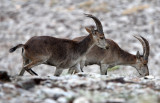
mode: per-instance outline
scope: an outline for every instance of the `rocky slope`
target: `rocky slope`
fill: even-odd
[[[160,9],[160,0],[0,0],[0,71],[7,71],[10,76],[9,77],[4,73],[0,74],[0,103],[73,103],[111,103],[160,103],[160,64],[159,60],[160,56]],[[95,25],[91,19],[85,17],[82,13],[90,13],[96,16],[101,20],[104,30],[106,38],[112,39],[119,44],[121,48],[134,54],[139,50],[142,54],[142,45],[131,35],[141,35],[149,41],[151,50],[148,63],[150,74],[149,79],[139,78],[137,71],[133,68],[129,66],[118,66],[119,70],[112,70],[108,72],[108,76],[103,76],[99,75],[99,67],[95,65],[85,67],[85,73],[73,75],[67,75],[65,71],[61,77],[54,77],[53,75],[55,68],[50,66],[42,65],[33,68],[39,75],[39,77],[33,77],[26,73],[24,77],[20,77],[16,76],[19,72],[22,66],[21,51],[20,49],[10,55],[8,51],[12,46],[14,46],[19,43],[24,43],[33,36],[44,35],[54,36],[56,37],[72,39],[78,36],[88,35],[84,28],[86,26],[91,25]]]
[[[37,77],[39,76],[34,77],[30,76],[18,77],[17,76],[11,77],[8,78],[7,74],[3,73],[3,77],[6,77],[2,79],[0,79],[0,103],[159,103],[160,101],[160,78],[150,77],[141,78],[135,77],[119,77],[115,75],[109,76],[103,76],[98,74],[90,73],[81,73],[74,75],[69,75],[58,77],[51,76],[47,77]],[[0,72],[0,77],[2,74],[2,72]]]

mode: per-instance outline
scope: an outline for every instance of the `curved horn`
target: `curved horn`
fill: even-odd
[[[147,40],[141,36],[140,37],[140,38],[136,36],[133,36],[140,41],[143,47],[143,56],[145,60],[148,60],[149,52],[149,44]]]
[[[91,18],[95,21],[97,28],[98,32],[103,33],[101,34],[105,34],[103,32],[103,28],[101,23],[99,19],[96,17],[90,14],[83,14],[87,16],[85,17],[90,17]]]
[[[140,36],[144,42],[145,46],[145,48],[143,52],[144,59],[147,60],[148,60],[148,58],[150,50],[149,43],[144,37]]]

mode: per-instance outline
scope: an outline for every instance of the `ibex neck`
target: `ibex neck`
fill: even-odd
[[[91,48],[94,44],[95,44],[91,35],[87,35],[89,36],[86,36],[83,40],[78,43],[77,50],[80,54],[81,55],[85,55]]]
[[[136,62],[136,56],[125,51],[121,49],[119,52],[119,64],[122,65],[131,65],[131,66],[135,64]]]

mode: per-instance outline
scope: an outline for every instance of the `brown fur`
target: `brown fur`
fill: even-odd
[[[92,57],[96,58],[92,60],[96,62],[92,62],[94,63],[88,61],[86,65],[99,64],[99,61],[103,59],[103,58],[105,59],[106,57],[106,62],[109,63],[110,63],[110,61],[114,62],[120,60],[120,61],[123,65],[123,62],[127,62],[127,61],[131,63],[131,64],[136,62],[136,56],[129,53],[120,48],[117,43],[110,39],[106,39],[106,41],[110,46],[110,48],[108,50],[102,49],[96,46],[95,46],[92,48],[91,49],[89,52],[89,53],[86,54],[86,58],[90,58]],[[79,37],[74,39],[76,41],[80,41],[84,39],[85,37],[84,35],[83,37]],[[105,58],[104,57],[105,54]]]
[[[97,64],[101,66],[101,74],[107,74],[107,71],[103,70],[102,71],[102,67],[103,65],[103,68],[105,63],[105,68],[111,67],[117,65],[129,65],[135,67],[140,74],[141,75],[149,75],[148,67],[147,64],[148,60],[146,61],[142,55],[139,59],[139,56],[128,53],[130,52],[125,51],[119,47],[117,43],[110,39],[106,39],[106,41],[110,46],[111,47],[107,50],[102,49],[96,46],[95,46],[89,51],[81,62],[81,69],[82,69],[84,65],[88,65]],[[74,39],[76,41],[80,41],[84,39],[85,37],[84,35],[83,37],[79,37]],[[141,69],[142,65],[144,69],[144,70]]]
[[[62,39],[48,36],[37,36],[33,37],[27,41],[24,45],[22,44],[13,47],[15,50],[20,47],[23,47],[23,51],[22,53],[24,64],[23,62],[24,66],[22,69],[20,73],[20,75],[23,75],[24,73],[24,69],[28,71],[30,74],[35,75],[36,73],[30,69],[33,67],[40,64],[45,64],[55,66],[59,69],[63,69],[72,67],[76,65],[80,62],[81,57],[83,57],[92,46],[96,44],[97,41],[94,40],[92,34],[91,34],[87,36],[81,41],[75,41],[66,39]],[[102,35],[97,33],[96,36],[97,40],[101,40],[98,38],[102,36]],[[88,28],[85,29],[90,33],[92,33],[90,29]],[[60,73],[56,74],[59,75],[59,74]],[[30,61],[29,63],[27,62]],[[104,35],[103,36],[104,38]]]
[[[20,73],[20,75],[23,75],[26,69],[30,74],[35,75],[36,73],[31,70],[31,68],[37,65],[42,64],[46,64],[54,66],[55,66],[60,70],[56,70],[55,75],[59,76],[58,75],[63,71],[60,69],[69,68],[74,68],[78,73],[80,70],[80,68],[79,63],[81,59],[90,49],[90,48],[96,44],[98,46],[102,48],[109,48],[109,45],[106,43],[103,31],[102,25],[99,19],[96,17],[90,14],[86,14],[85,13],[86,17],[92,18],[96,24],[97,30],[95,30],[93,26],[92,26],[88,28],[86,26],[86,31],[91,35],[86,36],[83,40],[77,42],[77,41],[70,40],[57,38],[53,37],[45,36],[39,36],[33,37],[29,40],[28,40],[26,44],[20,46],[11,48],[10,51],[14,52],[17,48],[22,47],[23,47],[24,51],[22,52],[23,60],[23,67]]]

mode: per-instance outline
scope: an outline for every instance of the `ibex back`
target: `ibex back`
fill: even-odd
[[[82,56],[84,56],[89,49],[93,46],[96,45],[101,48],[105,49],[109,47],[105,40],[105,35],[104,37],[102,26],[100,22],[95,16],[88,14],[86,14],[86,16],[91,18],[95,21],[97,28],[95,31],[93,27],[86,27],[86,29],[89,34],[89,35],[85,37],[82,41],[75,41],[71,40],[63,39],[47,36],[37,36],[33,37],[30,39],[24,44],[19,44],[16,46],[10,49],[10,52],[14,52],[16,49],[21,47],[23,48],[22,52],[23,62],[23,66],[21,71],[19,75],[23,75],[26,69],[31,75],[37,75],[31,68],[38,65],[42,64],[53,65],[51,66],[56,66],[56,71],[54,75],[57,76],[59,76],[64,68],[73,68],[77,71],[75,72],[80,72],[80,68],[79,61],[80,61]]]

